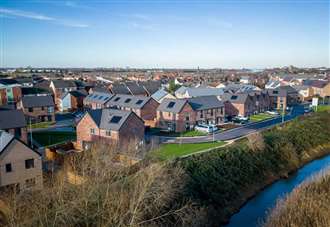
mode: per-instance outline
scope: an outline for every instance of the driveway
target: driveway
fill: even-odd
[[[230,140],[245,136],[251,133],[282,123],[282,116],[280,116],[275,118],[255,123],[250,123],[241,127],[235,128],[227,131],[216,133],[212,135],[197,137],[184,138],[182,137],[164,137],[160,136],[159,139],[162,143],[192,143],[209,142],[215,140],[219,140],[223,141]],[[304,106],[299,105],[293,107],[290,114],[289,114],[284,117],[284,121],[288,121],[293,119],[304,114]]]

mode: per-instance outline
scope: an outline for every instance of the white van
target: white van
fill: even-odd
[[[218,130],[218,128],[214,125],[200,124],[195,126],[195,130],[207,133],[212,133]]]

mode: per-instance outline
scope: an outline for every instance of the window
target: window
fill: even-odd
[[[114,100],[114,102],[115,102],[119,101],[120,97],[116,97]]]
[[[210,110],[210,115],[213,116],[213,109]]]
[[[53,113],[54,111],[54,107],[48,107],[48,113]]]
[[[140,105],[143,101],[144,100],[139,100],[135,103],[138,105]]]
[[[33,108],[31,106],[29,109],[28,107],[28,112],[33,112]]]
[[[120,116],[113,116],[110,121],[110,123],[117,123],[123,118]]]
[[[29,159],[25,160],[25,168],[27,169],[34,168],[34,159]]]
[[[125,100],[125,103],[128,103],[132,100],[129,98]]]
[[[173,108],[173,107],[175,104],[175,102],[168,102],[170,103],[166,106],[169,108]]]
[[[235,100],[239,97],[235,95],[234,95],[230,98],[233,100]]]
[[[168,117],[171,117],[171,112],[168,112]]]
[[[94,135],[95,133],[95,129],[93,128],[90,129],[90,134]]]
[[[200,111],[200,118],[203,118],[203,111]]]
[[[106,131],[106,136],[111,136],[111,131],[109,130]]]
[[[41,109],[43,112],[45,108],[43,107],[41,107]]]
[[[103,99],[103,96],[101,96],[98,98],[99,100]]]
[[[185,121],[189,121],[189,115],[186,115],[185,119],[187,120]]]
[[[7,163],[5,166],[6,172],[9,173],[7,172],[12,172],[12,167],[11,163]]]
[[[25,184],[27,188],[28,188],[32,187],[36,185],[36,181],[35,178],[33,178],[25,180]]]

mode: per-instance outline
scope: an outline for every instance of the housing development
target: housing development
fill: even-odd
[[[135,160],[140,159],[153,149],[150,145],[151,141],[157,141],[158,147],[170,137],[199,143],[210,134],[223,135],[228,130],[247,128],[251,124],[260,124],[260,130],[264,127],[263,122],[292,115],[294,110],[302,107],[302,111],[294,117],[311,112],[314,98],[321,109],[330,103],[330,71],[326,69],[315,69],[311,72],[303,69],[294,69],[297,73],[292,73],[289,68],[258,72],[235,70],[237,71],[215,70],[186,70],[118,71],[35,69],[3,69],[0,81],[1,118],[0,123],[2,143],[2,150],[8,149],[7,144],[14,140],[24,145],[32,153],[24,160],[17,160],[16,149],[12,147],[12,160],[7,160],[8,170],[1,176],[12,180],[1,180],[1,186],[8,188],[22,188],[40,187],[41,171],[49,171],[48,165],[34,164],[32,168],[39,168],[38,172],[18,166],[29,160],[46,163],[54,162],[56,156],[90,149],[92,145],[99,142],[118,145],[120,150],[122,146],[132,145],[136,152],[130,158]],[[244,136],[240,134],[233,134],[229,140]],[[15,176],[11,174],[12,169],[16,169],[16,164],[19,171]],[[47,152],[54,152],[53,159],[48,159]],[[61,169],[61,165],[58,165],[50,171]],[[193,136],[199,136],[192,140]]]
[[[214,227],[330,227],[330,105],[329,0],[305,1],[259,1],[131,0],[127,1],[93,0],[0,0],[0,227]]]

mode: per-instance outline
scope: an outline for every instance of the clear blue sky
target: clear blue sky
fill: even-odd
[[[282,0],[270,1],[186,1],[141,1],[114,1],[106,0],[82,1],[0,0],[0,67],[16,67],[20,66],[49,67],[135,67],[143,68],[152,67],[204,67],[239,68],[243,67],[254,68],[294,65],[304,67],[324,66],[329,67],[329,0],[287,1]]]

